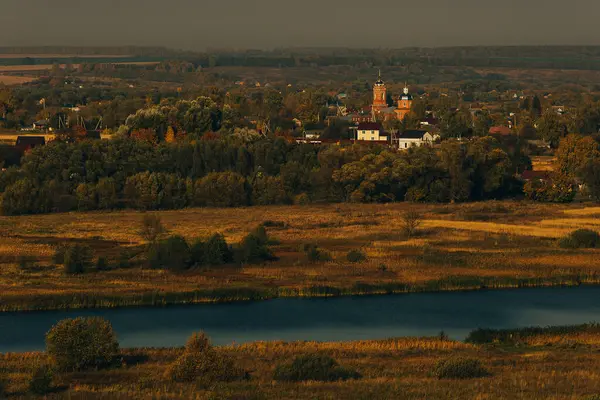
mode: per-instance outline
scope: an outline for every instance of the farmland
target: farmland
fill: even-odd
[[[157,212],[169,233],[181,235],[190,240],[217,232],[223,233],[229,243],[236,243],[259,224],[266,223],[269,235],[275,242],[272,248],[279,260],[259,265],[200,268],[178,273],[144,268],[144,243],[138,233],[143,214],[139,212],[75,213],[0,218],[0,234],[4,239],[0,245],[0,309],[9,310],[123,306],[271,298],[281,296],[315,296],[437,290],[451,290],[590,283],[600,283],[600,266],[596,261],[600,250],[570,250],[558,248],[557,239],[578,228],[600,229],[600,207],[547,205],[524,202],[488,202],[450,205],[415,205],[411,204],[369,205],[340,204],[335,205],[284,206],[220,209],[202,208]],[[67,243],[89,244],[97,256],[107,257],[111,270],[74,276],[66,275],[61,267],[53,264],[52,256],[58,246]],[[409,210],[416,211],[423,216],[423,222],[416,236],[408,238],[402,232],[402,214]],[[331,256],[329,261],[310,262],[302,248],[305,243],[313,243]],[[352,263],[345,258],[350,250],[361,250],[368,256],[364,262]],[[120,265],[124,253],[129,259],[126,267]]]
[[[167,367],[181,353],[181,349],[125,349],[121,351],[124,366],[106,370],[61,374],[55,378],[55,391],[49,398],[68,396],[73,399],[109,398],[113,399],[140,398],[174,398],[304,399],[327,398],[362,399],[425,399],[481,399],[525,398],[530,399],[588,399],[600,392],[600,346],[600,336],[594,326],[566,329],[558,334],[549,330],[541,331],[517,341],[502,341],[496,344],[470,344],[437,338],[409,338],[374,341],[331,343],[299,342],[295,343],[262,342],[216,348],[219,353],[230,356],[237,365],[250,372],[249,381],[222,383],[207,387],[191,383],[175,383],[164,376]],[[302,354],[313,354],[317,352],[331,356],[344,366],[354,369],[362,375],[361,379],[330,383],[320,382],[295,383],[273,382],[273,372],[276,366]],[[35,366],[46,361],[44,353],[0,354],[0,361],[5,368],[8,394],[26,396],[28,380]],[[437,361],[457,356],[479,359],[490,374],[485,378],[456,380],[435,378],[430,374]]]

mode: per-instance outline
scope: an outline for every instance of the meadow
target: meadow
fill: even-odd
[[[256,265],[235,265],[195,268],[182,272],[176,272],[146,268],[143,255],[145,245],[139,234],[143,212],[129,211],[53,214],[0,218],[0,311],[21,310],[130,306],[262,299],[287,296],[325,296],[397,293],[415,291],[463,290],[530,286],[600,284],[600,265],[597,261],[600,249],[563,249],[558,246],[558,239],[578,228],[600,229],[600,207],[587,207],[581,204],[557,205],[510,201],[491,201],[480,203],[437,205],[400,203],[384,205],[376,204],[346,204],[215,209],[203,208],[155,212],[171,234],[181,235],[190,241],[220,231],[230,244],[238,242],[259,224],[265,224],[274,243],[272,249],[279,260]],[[105,271],[92,271],[78,275],[65,275],[62,266],[53,265],[52,257],[57,247],[75,243],[89,245],[97,257],[107,257],[109,268]],[[403,231],[402,214],[409,210],[422,214],[423,221],[416,235],[407,238]],[[309,242],[330,255],[330,261],[310,261],[302,247]],[[366,256],[366,260],[354,262],[347,261],[347,252],[360,249]]]
[[[542,330],[520,342],[503,342],[476,344],[451,341],[442,338],[407,338],[372,341],[330,343],[302,342],[266,342],[218,347],[217,352],[230,356],[238,366],[249,372],[249,380],[204,386],[196,383],[176,383],[164,376],[167,368],[181,353],[182,349],[121,349],[122,366],[105,370],[57,374],[54,380],[54,390],[45,398],[94,399],[160,398],[169,399],[424,399],[593,399],[600,393],[600,335],[597,329],[576,329],[572,334],[566,329],[557,340],[553,333]],[[328,354],[343,365],[359,372],[363,378],[341,382],[316,382],[290,383],[273,381],[273,372],[278,364],[287,362],[297,355],[318,353]],[[28,382],[35,366],[46,362],[45,353],[0,354],[0,363],[3,367],[6,390],[11,398],[27,397]],[[430,373],[438,361],[458,356],[479,360],[490,374],[486,377],[473,379],[438,379]]]

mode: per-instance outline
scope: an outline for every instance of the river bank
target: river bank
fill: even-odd
[[[219,353],[231,357],[236,365],[249,372],[248,380],[237,382],[224,382],[205,388],[196,382],[176,383],[164,376],[165,372],[182,352],[180,348],[162,349],[139,348],[121,350],[122,365],[116,368],[94,371],[56,374],[53,384],[55,389],[46,398],[97,399],[117,399],[136,398],[289,399],[341,398],[346,399],[425,399],[517,398],[538,399],[594,399],[600,392],[600,336],[596,325],[571,329],[543,329],[532,332],[508,332],[497,343],[473,344],[438,338],[411,338],[327,343],[307,342],[263,342],[215,348]],[[319,382],[297,383],[273,382],[275,366],[289,362],[296,356],[315,353],[324,354],[332,357],[343,366],[358,371],[362,378],[339,382]],[[28,381],[35,367],[47,359],[43,352],[0,354],[8,398],[28,397]],[[437,362],[457,357],[479,360],[489,373],[487,377],[468,379],[439,379],[431,373]],[[506,337],[517,338],[511,341],[502,340]]]

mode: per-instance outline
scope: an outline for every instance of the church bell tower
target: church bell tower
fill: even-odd
[[[386,86],[381,77],[381,72],[379,71],[378,79],[375,83],[373,87],[373,100],[372,107],[375,112],[379,111],[387,107],[387,90]]]

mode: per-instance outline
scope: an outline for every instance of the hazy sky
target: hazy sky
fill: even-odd
[[[324,0],[31,0],[0,0],[0,46],[27,45],[158,45],[178,48],[200,50],[211,47],[266,48],[281,46],[407,47],[415,46],[549,44],[600,44],[599,26],[600,0]]]

